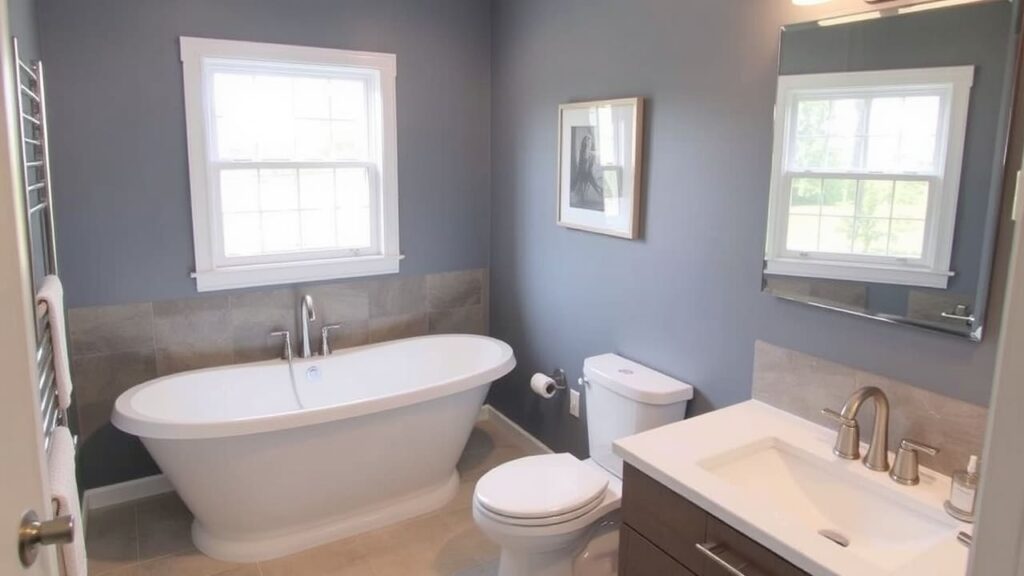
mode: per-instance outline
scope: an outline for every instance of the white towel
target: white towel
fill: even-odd
[[[60,516],[71,515],[74,520],[74,538],[72,542],[61,546],[59,555],[64,568],[64,576],[87,576],[87,562],[81,509],[76,478],[75,453],[74,441],[69,428],[59,425],[53,432],[48,464],[52,495],[59,508],[57,512]]]
[[[53,347],[55,379],[59,406],[64,410],[70,410],[72,390],[72,384],[70,374],[70,365],[68,353],[67,334],[64,312],[64,301],[62,283],[56,275],[48,275],[43,280],[42,285],[36,297],[37,303],[45,303],[48,308],[49,320]]]

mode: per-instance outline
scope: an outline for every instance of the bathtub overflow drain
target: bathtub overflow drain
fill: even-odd
[[[318,382],[321,378],[321,372],[319,368],[314,366],[307,369],[306,373],[306,377],[309,382]]]

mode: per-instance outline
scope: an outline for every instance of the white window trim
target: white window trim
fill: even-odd
[[[898,70],[779,76],[776,102],[769,216],[766,245],[765,272],[770,274],[941,288],[946,288],[954,272],[950,270],[971,89],[974,77],[974,66],[957,66]],[[876,89],[880,86],[890,86],[901,91],[917,87],[933,89],[940,84],[947,90],[948,98],[940,130],[944,130],[947,149],[937,152],[946,158],[941,174],[922,174],[919,178],[931,180],[937,193],[930,193],[924,255],[920,260],[863,257],[827,258],[802,257],[785,250],[789,196],[783,163],[787,161],[792,106],[795,99],[815,92],[832,93],[841,90]],[[824,171],[807,172],[811,176],[838,176]],[[876,173],[885,178],[900,178],[888,173]],[[861,179],[875,173],[866,172],[855,175]]]
[[[398,273],[400,265],[398,183],[397,179],[396,56],[391,54],[188,37],[181,37],[180,53],[182,62],[196,269],[192,275],[200,292],[237,288]],[[204,60],[217,58],[269,62],[339,66],[379,71],[380,77],[381,113],[380,174],[370,176],[379,178],[380,202],[379,222],[381,229],[379,254],[284,262],[227,265],[219,260],[218,215],[213,206],[216,199],[212,193],[208,170],[210,145],[207,139],[210,94],[204,78]]]

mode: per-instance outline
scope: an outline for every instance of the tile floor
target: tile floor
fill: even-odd
[[[191,514],[176,495],[170,494],[89,512],[87,538],[90,576],[416,576],[420,575],[469,576],[492,576],[497,574],[498,548],[478,531],[473,521],[470,506],[475,481],[486,471],[503,462],[537,452],[524,438],[492,420],[482,420],[476,426],[459,463],[462,483],[454,500],[439,511],[395,525],[332,543],[286,557],[254,564],[237,564],[215,560],[203,555],[193,547],[189,535]]]

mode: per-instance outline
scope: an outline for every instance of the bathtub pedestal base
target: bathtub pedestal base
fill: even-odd
[[[441,484],[405,498],[388,503],[381,507],[305,526],[298,526],[263,537],[249,538],[231,538],[209,532],[197,520],[193,522],[191,533],[194,544],[201,552],[215,559],[234,562],[256,562],[280,557],[393,524],[434,511],[444,506],[454,498],[459,486],[459,474],[455,472]]]

